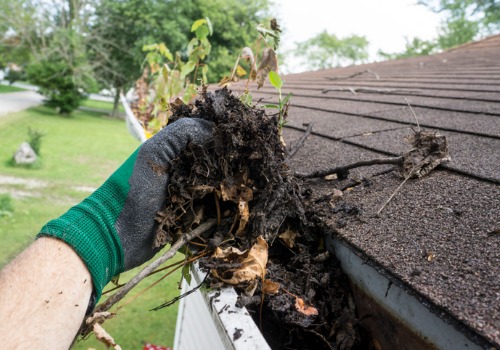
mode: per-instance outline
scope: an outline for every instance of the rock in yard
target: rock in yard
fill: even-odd
[[[35,152],[29,144],[28,142],[23,142],[15,153],[14,156],[14,160],[17,165],[27,165],[34,164],[37,160],[37,156]]]

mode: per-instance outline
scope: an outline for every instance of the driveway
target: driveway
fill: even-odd
[[[0,116],[6,115],[10,113],[21,111],[28,108],[41,104],[43,100],[43,96],[33,91],[20,91],[22,92],[2,93],[0,95]]]

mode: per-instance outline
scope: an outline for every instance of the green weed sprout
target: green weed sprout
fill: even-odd
[[[278,100],[278,104],[267,104],[262,107],[269,108],[278,109],[279,117],[278,122],[279,132],[281,136],[282,127],[286,124],[286,117],[288,113],[289,101],[292,95],[292,93],[287,94],[283,99],[282,95],[282,91],[283,81],[279,75],[274,71],[269,71],[269,77],[270,83],[275,87],[278,92],[279,96]]]

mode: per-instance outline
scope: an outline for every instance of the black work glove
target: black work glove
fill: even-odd
[[[155,220],[156,214],[162,207],[166,198],[166,190],[169,180],[170,162],[181,154],[190,142],[205,144],[212,139],[213,127],[212,123],[199,119],[183,118],[169,125],[139,147],[125,163],[98,189],[91,195],[59,218],[51,221],[43,227],[38,237],[45,236],[59,238],[71,246],[77,252],[88,268],[93,279],[95,295],[98,301],[104,287],[113,276],[142,264],[154,256],[159,249],[154,249],[153,245],[156,225]]]

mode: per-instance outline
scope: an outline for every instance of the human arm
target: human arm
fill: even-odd
[[[7,283],[1,287],[9,290],[9,296],[16,294],[16,299],[24,308],[42,297],[48,286],[32,281],[43,276],[50,285],[52,279],[65,281],[72,279],[75,288],[90,288],[77,282],[87,277],[92,293],[81,295],[85,300],[83,311],[77,308],[63,311],[57,316],[66,335],[75,336],[77,330],[69,326],[73,319],[82,321],[90,299],[92,307],[99,298],[105,285],[116,275],[139,265],[150,259],[159,249],[153,247],[156,214],[161,208],[167,195],[167,188],[171,163],[190,143],[205,144],[212,139],[212,124],[203,120],[185,118],[171,124],[138,148],[106,182],[90,196],[57,219],[51,221],[44,226],[38,236],[38,240],[10,264],[3,273]],[[46,318],[35,318],[40,324],[32,324],[33,319],[29,313],[8,313],[3,310],[15,310],[6,298],[0,306],[0,314],[16,319],[13,324],[20,325],[25,324],[26,328],[18,327],[8,329],[16,334],[1,332],[13,340],[24,336],[38,340],[38,329],[44,329],[56,315],[42,313]],[[70,249],[71,253],[83,262],[87,276],[77,268],[68,269],[65,265],[65,260],[50,260],[51,243],[44,249],[50,249],[46,251],[39,246],[46,241],[53,241],[64,245],[56,247],[58,251]],[[32,266],[42,266],[50,275],[32,273],[37,269]],[[29,285],[33,290],[28,292],[24,285]],[[81,306],[80,300],[70,300]]]
[[[92,291],[92,283],[90,274],[83,262],[73,249],[61,240],[50,238],[40,238],[34,242],[3,269],[0,273],[0,334],[2,334],[2,348],[9,349],[68,349],[72,342],[84,318]]]

